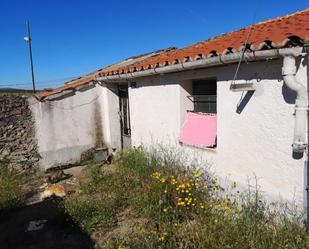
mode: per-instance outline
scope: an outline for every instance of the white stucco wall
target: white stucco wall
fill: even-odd
[[[129,90],[130,112],[132,145],[149,144],[149,145],[163,141],[173,141],[178,134],[180,124],[179,99],[179,86],[171,83],[162,78],[159,85],[152,85],[157,83],[150,81],[144,84],[139,82],[139,88],[130,88]]]
[[[120,148],[120,134],[119,121],[117,122],[117,109],[118,105],[114,106],[115,100],[119,101],[117,97],[109,88],[96,85],[94,88],[83,91],[76,91],[74,95],[70,96],[64,96],[57,100],[41,102],[34,99],[31,100],[31,109],[35,119],[36,127],[36,135],[38,143],[38,149],[41,156],[40,165],[44,169],[60,165],[79,163],[82,153],[90,149],[98,146],[102,143],[110,148],[113,147]],[[117,123],[119,129],[117,134]],[[105,105],[107,101],[110,105]]]
[[[236,66],[232,65],[143,78],[136,80],[137,88],[129,88],[131,131],[132,146],[142,145],[151,147],[155,144],[172,145],[194,157],[202,157],[222,179],[226,177],[245,186],[248,178],[256,175],[258,182],[265,194],[274,198],[282,198],[289,201],[295,200],[298,204],[304,202],[305,162],[304,158],[297,160],[292,157],[292,144],[294,124],[294,110],[295,94],[287,89],[284,85],[281,74],[282,60],[242,64],[238,77],[238,82],[251,81],[257,82],[258,88],[251,97],[241,92],[230,92],[229,87],[234,75]],[[53,101],[40,102],[32,100],[31,108],[35,118],[39,152],[42,157],[40,163],[44,169],[62,164],[77,163],[83,152],[95,146],[98,139],[98,116],[95,114],[99,111],[102,141],[110,148],[121,148],[121,142],[119,116],[119,101],[116,84],[103,84],[82,92],[76,91],[74,95]],[[193,104],[187,97],[192,91],[191,80],[217,77],[217,149],[201,149],[178,145],[179,131],[184,121],[187,110],[193,110]],[[299,63],[297,77],[300,82],[307,85],[307,67],[305,63]]]
[[[282,60],[259,62],[242,65],[239,73],[237,82],[252,81],[257,82],[258,88],[240,113],[237,113],[237,107],[246,94],[241,92],[231,92],[229,88],[237,66],[233,65],[153,77],[137,80],[137,87],[129,91],[132,133],[132,143],[135,147],[142,143],[146,146],[151,146],[155,143],[168,144],[177,144],[179,132],[187,110],[192,110],[192,103],[186,98],[191,89],[187,80],[217,77],[217,111],[218,121],[217,126],[218,146],[215,150],[203,149],[195,149],[178,145],[179,148],[202,157],[212,165],[212,169],[220,176],[234,180],[246,186],[248,177],[257,176],[259,185],[266,195],[291,201],[295,199],[298,204],[303,202],[304,194],[304,158],[297,160],[293,159],[291,146],[292,142],[294,125],[294,108],[295,94],[284,87],[281,74]],[[303,84],[307,85],[307,73],[305,63],[300,63],[297,76]]]
[[[103,84],[102,89],[103,93],[100,98],[101,107],[103,111],[104,115],[102,116],[103,120],[103,125],[104,141],[106,145],[110,148],[115,148],[119,151],[121,148],[121,136],[120,131],[119,108],[119,99],[118,94],[117,85],[113,84]]]

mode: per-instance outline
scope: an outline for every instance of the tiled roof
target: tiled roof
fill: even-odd
[[[230,33],[225,34],[179,49],[173,48],[162,50],[128,59],[121,62],[96,71],[85,76],[66,83],[66,85],[48,92],[43,92],[36,95],[39,101],[50,95],[75,88],[88,83],[94,80],[98,77],[128,73],[154,68],[167,66],[172,64],[183,63],[200,59],[242,51],[244,47],[248,33],[251,29],[250,37],[247,44],[246,49],[253,51],[294,46],[298,46],[309,42],[309,8],[302,11],[297,12],[290,15],[280,17],[255,24],[251,27],[247,27]]]
[[[64,86],[59,87],[52,90],[41,92],[35,95],[38,100],[42,100],[48,96],[58,94],[64,91],[73,90],[82,86],[94,80],[96,76],[99,72],[112,71],[118,68],[123,67],[127,67],[133,64],[158,56],[164,52],[168,50],[173,50],[177,48],[173,47],[163,50],[159,50],[141,55],[128,58],[122,61],[117,63],[98,70],[94,72],[92,72],[82,77],[66,82]]]

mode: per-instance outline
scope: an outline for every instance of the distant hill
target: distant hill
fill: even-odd
[[[34,91],[30,90],[22,89],[14,88],[0,88],[0,93],[31,93]]]

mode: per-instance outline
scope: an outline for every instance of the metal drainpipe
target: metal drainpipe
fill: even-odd
[[[306,152],[305,164],[307,172],[306,187],[306,197],[307,201],[306,216],[306,223],[305,223],[307,233],[309,230],[309,166],[308,161],[309,157],[308,153],[309,153],[308,147],[307,145]],[[309,96],[309,94],[309,55],[309,46],[305,47],[305,48],[307,63],[307,90]],[[309,136],[309,117],[307,112],[307,142],[308,144]]]
[[[303,154],[307,147],[306,135],[308,110],[308,95],[306,87],[300,83],[296,79],[296,72],[297,70],[295,65],[297,56],[289,51],[284,51],[280,54],[283,55],[283,62],[282,73],[284,81],[287,87],[292,90],[296,92],[297,96],[295,106],[295,124],[294,128],[293,149],[294,152]]]
[[[308,76],[308,65],[309,59],[308,52],[308,48],[305,48],[306,55],[305,59],[307,63],[307,88],[297,81],[295,77],[296,75],[296,65],[295,65],[297,54],[294,54],[287,50],[282,52],[281,55],[283,55],[283,64],[282,73],[285,83],[289,88],[297,93],[297,96],[295,106],[295,123],[293,145],[293,151],[299,153],[305,153],[305,160],[306,180],[305,184],[306,184],[306,214],[305,223],[306,231],[309,232],[309,176],[308,153],[309,124],[308,115],[308,91],[309,87]]]

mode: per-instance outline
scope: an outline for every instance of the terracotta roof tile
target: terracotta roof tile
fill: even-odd
[[[66,83],[65,86],[50,91],[37,94],[36,97],[41,100],[50,95],[61,92],[68,89],[74,88],[92,81],[97,77],[108,75],[112,75],[145,70],[150,68],[163,67],[172,64],[194,60],[224,54],[241,51],[244,46],[248,32],[252,28],[250,37],[248,41],[248,47],[252,50],[258,50],[298,45],[301,43],[309,43],[309,8],[302,11],[297,12],[290,15],[264,21],[242,29],[229,33],[220,35],[215,37],[192,45],[184,48],[178,49],[173,48],[154,52],[148,54],[130,58],[121,62],[96,71],[78,79]]]

